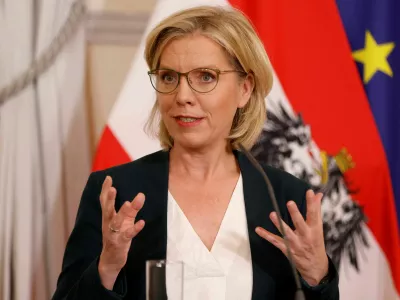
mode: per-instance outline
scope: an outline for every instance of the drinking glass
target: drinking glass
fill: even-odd
[[[179,262],[164,260],[150,260],[146,262],[146,300],[183,300],[183,263]]]

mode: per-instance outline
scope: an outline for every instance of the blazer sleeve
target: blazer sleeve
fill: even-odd
[[[306,299],[315,300],[339,300],[339,286],[338,288],[339,280],[339,276],[335,266],[330,258],[327,254],[329,260],[328,279],[325,283],[320,284],[316,286],[312,286],[308,285],[304,279],[300,277],[301,279],[302,287],[304,291]],[[304,218],[306,218],[307,207],[306,204],[306,198],[304,194],[302,202],[299,208]],[[306,192],[310,188],[307,183]]]
[[[101,283],[98,268],[98,262],[102,247],[102,224],[101,207],[99,197],[101,191],[102,181],[106,175],[99,173],[92,173],[89,177],[88,181],[82,195],[76,219],[75,225],[67,243],[62,266],[62,270],[57,282],[57,287],[52,299],[55,300],[79,300],[77,299],[116,300],[123,299],[127,291],[126,280],[124,270],[121,271],[114,286],[113,292],[105,288]]]
[[[315,300],[339,300],[339,290],[338,286],[339,280],[338,274],[332,261],[328,256],[329,262],[329,278],[327,282],[313,287],[308,285],[306,281],[301,278],[302,285],[305,295],[306,299]]]

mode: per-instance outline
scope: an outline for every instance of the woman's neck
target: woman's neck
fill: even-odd
[[[170,152],[170,174],[181,177],[182,176],[188,176],[196,180],[203,181],[207,181],[224,176],[230,173],[239,173],[239,169],[231,147],[223,144],[208,147],[207,149],[191,149],[185,148],[179,145],[175,145]]]

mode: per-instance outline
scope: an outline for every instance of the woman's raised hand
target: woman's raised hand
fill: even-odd
[[[291,250],[294,263],[303,278],[309,285],[314,286],[318,284],[324,276],[328,274],[329,263],[324,244],[323,225],[321,207],[322,193],[315,194],[311,189],[306,194],[307,208],[306,221],[303,217],[294,201],[289,201],[287,205],[291,218],[295,227],[294,231],[282,220],[287,239],[290,245]],[[272,233],[260,227],[256,227],[256,233],[274,245],[287,255],[287,250],[283,238]],[[272,211],[270,218],[274,225],[280,230],[278,217],[276,213]]]
[[[143,219],[135,223],[135,219],[137,214],[144,204],[145,198],[144,194],[140,193],[136,196],[132,202],[126,201],[121,207],[117,214],[115,210],[115,200],[117,191],[112,185],[112,178],[108,175],[103,183],[100,198],[102,214],[102,236],[103,246],[98,267],[100,278],[103,285],[107,289],[112,290],[118,274],[126,263],[128,254],[132,239],[142,230],[145,224]]]

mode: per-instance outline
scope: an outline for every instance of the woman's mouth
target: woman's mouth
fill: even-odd
[[[203,118],[188,117],[178,116],[179,117],[175,117],[176,122],[177,120],[178,125],[185,127],[191,127],[199,125],[203,119]]]

